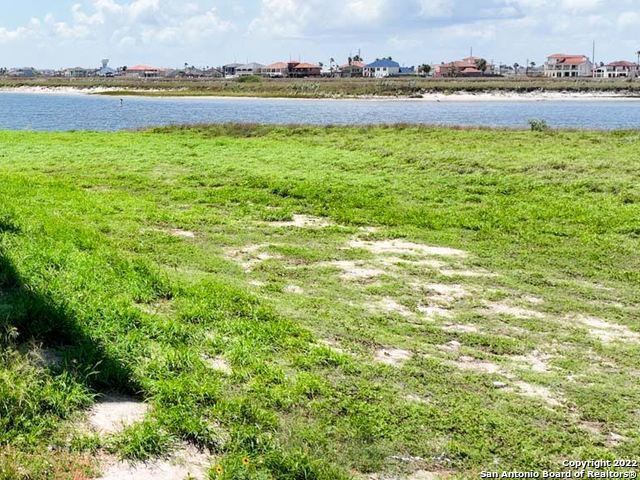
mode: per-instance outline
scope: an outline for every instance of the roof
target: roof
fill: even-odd
[[[556,62],[568,65],[579,65],[585,63],[590,59],[584,55],[573,55],[559,54],[555,54],[548,57],[548,59],[554,59],[558,61]]]
[[[399,68],[400,64],[399,63],[392,60],[386,59],[379,59],[374,62],[367,65],[366,67],[369,68]]]
[[[363,68],[366,66],[364,62],[359,61],[355,61],[350,64],[346,64],[341,66],[340,68],[347,68],[351,67],[358,68]]]
[[[262,68],[265,66],[264,65],[254,62],[250,63],[244,64],[242,65],[240,65],[236,68],[241,69],[251,69]]]
[[[270,69],[286,69],[288,68],[288,64],[284,62],[277,62],[266,66],[265,68]]]
[[[605,66],[610,67],[627,67],[632,68],[637,67],[637,64],[628,61],[624,61],[620,60],[622,61],[615,61],[610,63]]]
[[[321,68],[320,65],[307,63],[299,63],[294,66],[295,69],[314,69]]]
[[[127,68],[128,71],[158,71],[163,69],[149,65],[142,64],[133,66]]]

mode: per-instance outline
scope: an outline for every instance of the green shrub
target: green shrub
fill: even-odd
[[[531,130],[531,131],[538,132],[546,132],[550,130],[551,129],[547,122],[545,120],[539,119],[532,119],[527,123],[529,123]]]

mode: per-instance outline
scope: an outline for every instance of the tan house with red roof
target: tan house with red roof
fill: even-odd
[[[545,66],[545,76],[553,78],[564,78],[587,77],[592,77],[594,72],[592,63],[588,57],[584,55],[555,54],[548,57]]]
[[[123,72],[126,77],[149,78],[158,78],[166,74],[166,70],[161,68],[142,64],[129,67]]]
[[[262,68],[261,72],[263,76],[274,78],[278,78],[287,77],[289,72],[288,63],[282,62],[277,62],[266,66]]]
[[[339,67],[340,76],[344,78],[348,78],[363,77],[364,69],[366,65],[363,61],[352,61],[346,64]]]
[[[477,77],[493,73],[494,67],[488,63],[485,59],[478,57],[471,56],[460,60],[447,63],[443,63],[435,66],[434,72],[434,76],[439,78],[446,77]]]

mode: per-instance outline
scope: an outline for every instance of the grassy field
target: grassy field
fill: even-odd
[[[391,97],[397,96],[404,97],[418,96],[426,93],[487,92],[508,92],[525,93],[542,91],[555,92],[585,92],[622,93],[635,96],[640,95],[640,81],[591,79],[569,80],[559,80],[522,77],[518,79],[501,78],[467,79],[399,78],[382,80],[376,79],[268,79],[249,77],[239,80],[212,79],[208,80],[171,79],[145,80],[120,78],[104,79],[13,79],[0,77],[0,88],[31,87],[71,87],[83,89],[105,87],[114,89],[104,93],[110,95],[183,96],[231,96],[305,98],[328,98],[372,96]]]
[[[640,458],[640,185],[640,133],[538,132],[395,127],[331,128],[220,126],[113,133],[0,133],[0,479],[92,479],[120,460],[163,462],[182,451],[203,459],[212,479],[478,478],[480,471],[561,469],[562,460]],[[141,420],[107,435],[90,426],[90,412],[116,394],[145,407]]]

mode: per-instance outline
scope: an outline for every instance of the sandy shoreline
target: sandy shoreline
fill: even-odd
[[[502,102],[506,101],[521,102],[570,101],[640,101],[640,95],[632,96],[624,93],[608,92],[563,92],[541,91],[523,93],[503,91],[487,92],[468,92],[462,91],[450,94],[440,93],[426,93],[419,97],[403,97],[361,96],[351,97],[347,96],[314,98],[269,97],[220,96],[214,95],[208,96],[168,95],[156,96],[144,95],[147,93],[172,92],[160,89],[144,90],[126,89],[114,87],[94,87],[88,88],[23,86],[25,87],[0,87],[0,93],[12,93],[54,95],[97,95],[109,93],[126,91],[128,97],[139,97],[159,99],[197,99],[204,100],[208,99],[245,100],[289,100],[293,101],[306,100],[333,100],[337,101],[346,100],[389,101],[420,101],[444,103],[449,102]]]

